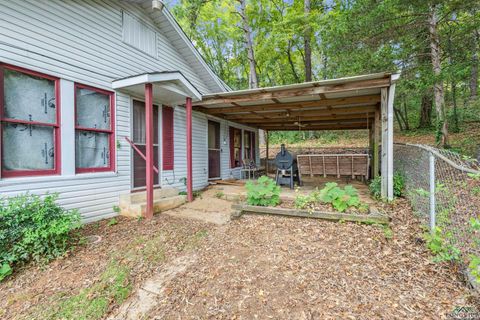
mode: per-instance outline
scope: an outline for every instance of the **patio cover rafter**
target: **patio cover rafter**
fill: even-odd
[[[229,120],[267,130],[324,130],[358,128],[367,128],[366,124],[358,125],[358,120],[365,122],[373,122],[374,112],[380,108],[381,98],[381,89],[390,87],[394,76],[388,72],[367,75],[272,87],[219,93],[204,95],[201,101],[194,102],[194,108],[199,111]],[[298,126],[298,123],[312,123],[316,123],[315,127],[310,124],[306,126]],[[329,121],[334,123],[324,124]]]

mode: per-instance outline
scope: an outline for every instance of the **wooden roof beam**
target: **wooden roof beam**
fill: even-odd
[[[335,116],[337,115],[329,116],[320,116],[300,117],[300,122],[309,121],[344,120],[355,119],[368,119],[366,118],[373,119],[375,113],[371,112],[364,114],[341,115]],[[298,116],[297,118],[293,117],[292,117],[282,119],[278,118],[258,119],[252,119],[238,120],[244,123],[253,124],[257,125],[267,123],[285,123],[298,121]]]
[[[351,107],[337,108],[317,110],[293,111],[290,112],[290,118],[300,117],[317,116],[329,116],[345,114],[351,114],[366,113],[374,112],[376,107],[374,106],[363,106],[359,107]],[[246,114],[242,114],[240,115],[227,115],[223,118],[230,120],[238,120],[245,121],[249,119],[260,119],[260,117],[252,117]],[[280,112],[264,114],[269,119],[275,118],[279,118],[283,119],[287,118],[287,111],[283,112]]]
[[[270,111],[275,112],[279,110],[285,110],[287,109],[292,110],[305,108],[322,107],[337,106],[353,104],[374,104],[380,102],[380,95],[367,95],[363,96],[329,99],[324,99],[313,101],[296,102],[286,103],[278,103],[248,106],[242,106],[238,105],[234,107],[206,108],[198,107],[203,109],[201,111],[209,114],[225,114],[239,112],[262,111]]]
[[[331,93],[334,93],[366,89],[388,87],[390,84],[390,78],[361,80],[352,82],[337,84],[324,85],[316,87],[315,86],[304,88],[297,88],[274,91],[270,91],[249,93],[248,92],[237,95],[220,95],[209,97],[195,103],[196,106],[209,106],[217,104],[228,104],[232,102],[248,102],[260,100],[270,100],[284,98]]]

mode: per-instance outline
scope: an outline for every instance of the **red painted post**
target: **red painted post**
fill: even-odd
[[[153,217],[153,208],[154,200],[153,196],[154,178],[154,169],[153,171],[154,163],[153,140],[153,88],[151,83],[146,83],[145,87],[146,129],[146,185],[147,205],[146,209],[145,218],[150,219]]]
[[[192,180],[193,176],[192,171],[192,99],[188,96],[186,99],[187,134],[187,198],[189,202],[193,201],[193,192],[192,187],[193,185]]]

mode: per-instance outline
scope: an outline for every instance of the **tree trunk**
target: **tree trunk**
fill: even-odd
[[[478,30],[475,30],[474,35],[472,61],[471,71],[470,82],[470,98],[474,100],[477,96],[478,92],[478,77],[479,61],[478,50],[479,34]]]
[[[406,130],[410,130],[409,122],[408,117],[407,103],[406,100],[405,96],[403,96],[403,109],[404,113],[405,127]]]
[[[420,115],[419,128],[427,128],[431,126],[431,118],[433,102],[432,94],[431,89],[430,90],[426,90],[422,96],[421,101],[420,111]]]
[[[247,56],[249,63],[249,88],[258,88],[258,80],[256,68],[256,61],[255,59],[253,43],[251,31],[248,19],[246,12],[246,0],[237,0],[240,4],[240,11],[239,13],[241,17],[242,21],[242,27],[244,34],[244,38],[247,51]]]
[[[453,128],[452,132],[454,132],[458,133],[459,131],[458,109],[457,104],[457,97],[456,82],[454,81],[452,81],[452,94],[453,114]]]
[[[288,44],[288,46],[286,51],[288,60],[289,62],[290,68],[291,66],[292,73],[294,77],[296,82],[299,83],[300,81],[300,79],[296,71],[295,67],[291,54],[291,42],[289,39]]]
[[[305,69],[305,82],[309,82],[312,81],[312,67],[311,54],[312,56],[311,47],[311,29],[309,19],[311,7],[310,0],[304,0],[304,12],[306,19],[306,24],[304,38],[304,47],[305,55],[304,59]]]
[[[430,45],[431,56],[433,72],[435,77],[434,90],[434,97],[437,121],[437,142],[443,146],[448,146],[448,125],[445,112],[445,103],[443,83],[441,76],[442,69],[441,68],[441,59],[440,42],[438,32],[438,18],[436,5],[432,5],[430,9],[429,19]]]

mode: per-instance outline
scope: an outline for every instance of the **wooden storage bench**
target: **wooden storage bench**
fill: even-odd
[[[297,161],[300,175],[309,175],[312,177],[316,175],[323,175],[325,178],[328,175],[339,178],[343,176],[351,177],[353,179],[359,176],[368,180],[369,178],[369,170],[370,160],[368,154],[313,154],[309,155],[297,155]]]

